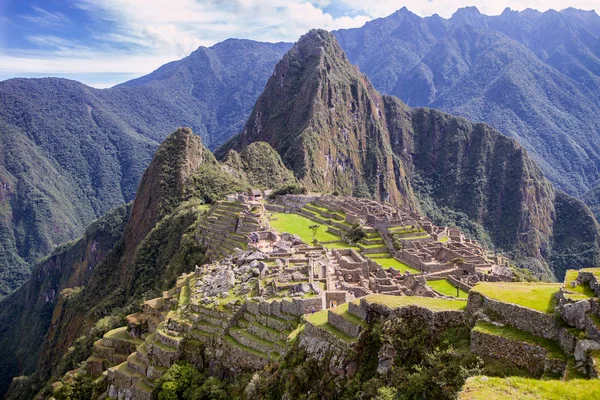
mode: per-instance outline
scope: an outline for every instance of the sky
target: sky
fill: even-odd
[[[436,13],[447,19],[460,7],[475,6],[484,14],[498,15],[507,7],[516,10],[531,8],[544,11],[550,8],[560,10],[569,7],[600,11],[599,0],[438,0],[233,0],[0,0],[0,80],[16,77],[59,76],[77,80],[94,87],[103,88],[149,73],[165,63],[184,57],[200,46],[210,46],[228,38],[243,38],[273,42],[281,41],[294,42],[304,33],[313,28],[335,29],[359,27],[370,20],[388,15],[405,6],[417,15],[428,16]]]

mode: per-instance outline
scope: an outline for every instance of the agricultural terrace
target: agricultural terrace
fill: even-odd
[[[313,232],[309,227],[313,225],[320,225],[315,238],[321,243],[326,243],[326,246],[332,248],[353,248],[358,250],[357,247],[351,246],[341,240],[340,236],[327,232],[327,226],[319,224],[301,215],[290,213],[273,213],[270,222],[271,227],[282,233],[286,232],[291,234],[298,235],[306,244],[311,244],[313,239]]]
[[[600,386],[596,380],[575,379],[570,381],[548,380],[542,380],[519,377],[510,377],[504,378],[481,376],[468,378],[459,396],[459,400],[510,400],[514,399],[531,400],[545,399],[548,400],[567,400],[600,399]]]
[[[554,312],[557,302],[556,295],[563,284],[543,283],[513,282],[481,282],[473,287],[472,291],[480,293],[488,298],[497,300],[506,303],[510,303],[550,314]]]
[[[462,298],[467,298],[469,293],[464,290],[459,288],[457,297],[457,288],[450,282],[446,279],[441,279],[439,280],[433,280],[426,282],[429,286],[438,292],[444,295],[451,296]]]
[[[398,296],[378,294],[373,294],[364,297],[361,299],[369,303],[375,303],[387,306],[393,309],[408,306],[418,306],[429,309],[433,311],[443,311],[462,310],[466,307],[467,301],[465,300],[459,300],[439,298],[433,298],[413,296]]]

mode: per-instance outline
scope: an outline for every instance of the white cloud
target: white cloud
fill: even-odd
[[[450,0],[380,0],[374,1],[354,0],[96,0],[73,0],[73,4],[111,28],[95,33],[94,37],[102,45],[72,41],[53,35],[35,35],[27,38],[41,49],[1,54],[0,72],[14,71],[18,73],[63,73],[122,72],[144,74],[150,72],[166,62],[184,57],[201,45],[208,46],[231,37],[268,41],[293,41],[312,28],[336,29],[357,27],[374,18],[386,16],[404,6],[418,15],[425,16],[437,13],[447,18],[460,7],[476,5],[482,13],[493,15],[501,13],[506,6],[519,10],[534,8],[544,11],[549,8],[560,9],[570,6],[585,9],[597,7],[598,0],[570,0],[569,5],[563,0],[486,0],[482,1]],[[42,24],[55,26],[71,23],[62,13],[51,13],[35,6],[25,18]]]

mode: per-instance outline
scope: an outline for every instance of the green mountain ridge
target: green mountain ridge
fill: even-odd
[[[117,206],[133,200],[137,186],[156,149],[167,133],[183,125],[191,127],[202,136],[205,142],[215,147],[240,130],[255,100],[271,72],[272,67],[290,45],[261,43],[245,40],[229,40],[209,48],[201,47],[186,58],[166,65],[148,76],[108,89],[98,90],[70,80],[52,78],[36,79],[11,79],[0,83],[0,178],[3,193],[0,197],[0,298],[22,285],[29,274],[29,264],[51,252],[55,246],[79,236],[90,222]]]

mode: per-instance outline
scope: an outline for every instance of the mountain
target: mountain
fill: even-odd
[[[395,97],[379,95],[366,77],[350,64],[334,37],[326,31],[314,30],[302,37],[278,64],[241,133],[217,151],[219,162],[189,128],[177,129],[160,145],[141,180],[133,204],[110,213],[91,228],[83,239],[56,250],[48,259],[37,264],[28,282],[0,303],[1,394],[5,394],[10,377],[26,374],[11,386],[10,398],[32,398],[41,390],[49,391],[48,381],[74,369],[91,354],[95,341],[123,321],[123,316],[139,311],[142,301],[160,296],[173,287],[180,275],[239,247],[237,228],[251,229],[259,225],[250,208],[242,220],[226,212],[235,202],[207,208],[205,202],[224,198],[225,194],[255,186],[262,187],[298,182],[314,189],[335,190],[388,200],[452,220],[457,226],[466,222],[482,228],[493,244],[546,277],[562,276],[566,265],[588,266],[598,260],[598,232],[594,217],[582,202],[555,190],[522,146],[487,125],[426,108],[411,109]],[[352,170],[358,178],[348,180],[343,171]],[[225,227],[231,227],[237,234],[222,234]]]
[[[590,188],[599,177],[600,155],[600,46],[600,18],[596,13],[570,9],[559,12],[552,10],[542,13],[531,10],[519,12],[507,9],[499,16],[484,16],[474,6],[460,9],[448,20],[435,15],[423,19],[404,8],[389,16],[371,21],[360,28],[335,31],[335,35],[351,61],[370,77],[375,87],[384,93],[397,96],[413,107],[425,106],[436,108],[477,121],[486,122],[505,134],[518,140],[538,163],[547,177],[559,188],[571,194],[580,195]]]
[[[280,153],[285,164],[308,189],[316,191],[371,197],[415,209],[419,205],[436,223],[436,214],[459,213],[484,228],[494,246],[511,254],[524,265],[546,277],[561,277],[573,256],[564,244],[567,235],[554,237],[554,227],[575,224],[569,215],[576,212],[585,214],[590,231],[576,235],[588,252],[578,260],[579,265],[591,266],[600,260],[599,237],[595,220],[583,203],[566,201],[569,196],[556,193],[537,165],[518,142],[481,123],[474,123],[436,110],[423,108],[411,109],[395,97],[379,95],[367,78],[351,65],[333,35],[325,31],[314,30],[301,38],[276,66],[273,74],[256,104],[242,132],[214,153],[221,159],[231,148],[239,152],[255,141],[267,142]],[[557,214],[556,207],[560,199],[561,212]],[[557,262],[548,267],[550,259]]]
[[[159,147],[142,178],[133,204],[116,208],[91,225],[80,239],[57,248],[49,257],[36,265],[26,283],[0,303],[0,390],[0,397],[5,394],[13,376],[32,375],[16,397],[33,397],[51,375],[59,376],[76,367],[81,357],[90,351],[95,341],[133,310],[139,308],[140,301],[157,296],[174,285],[178,276],[209,260],[206,250],[214,242],[219,247],[221,239],[206,232],[202,225],[207,213],[203,200],[220,199],[232,191],[249,189],[250,185],[243,177],[251,177],[253,183],[260,187],[268,187],[271,182],[279,186],[294,181],[292,172],[284,168],[280,156],[265,143],[255,143],[250,150],[237,154],[243,164],[237,171],[242,178],[230,176],[231,166],[219,164],[200,138],[188,128],[182,128],[169,135]]]
[[[48,254],[58,245],[78,237],[90,222],[112,209],[133,199],[138,183],[154,152],[167,133],[183,125],[192,127],[202,136],[205,143],[214,148],[239,131],[277,61],[290,46],[283,43],[273,44],[231,39],[209,48],[201,47],[186,58],[168,64],[146,76],[109,89],[97,90],[76,82],[63,79],[14,79],[0,82],[0,243],[0,298],[11,292],[26,280],[31,263]]]

